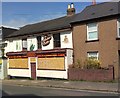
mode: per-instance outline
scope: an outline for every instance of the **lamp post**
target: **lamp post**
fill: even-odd
[[[7,45],[7,43],[0,43],[0,49],[2,53],[1,56],[3,58],[5,58],[4,54],[6,53],[4,53],[5,49],[4,49]]]

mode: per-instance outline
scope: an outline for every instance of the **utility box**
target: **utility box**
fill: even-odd
[[[0,79],[3,79],[7,78],[7,58],[0,58]]]

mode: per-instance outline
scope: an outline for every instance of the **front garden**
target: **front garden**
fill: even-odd
[[[69,65],[68,74],[68,79],[71,80],[80,80],[95,81],[110,81],[114,80],[114,69],[113,65],[108,65],[108,67],[106,68],[101,67],[101,65],[100,61],[94,58],[87,58],[83,63],[83,65],[80,60],[77,60],[77,62],[75,64]]]

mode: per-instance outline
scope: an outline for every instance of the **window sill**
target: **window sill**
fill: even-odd
[[[94,40],[88,40],[84,41],[87,43],[88,42],[96,42],[100,40],[98,39]]]
[[[120,40],[120,37],[117,37],[116,40]]]

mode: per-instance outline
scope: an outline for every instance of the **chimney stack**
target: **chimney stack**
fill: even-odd
[[[96,4],[96,0],[92,0],[92,5],[95,5]]]
[[[73,15],[75,14],[75,10],[74,5],[73,3],[69,4],[68,5],[67,14],[68,16]]]

